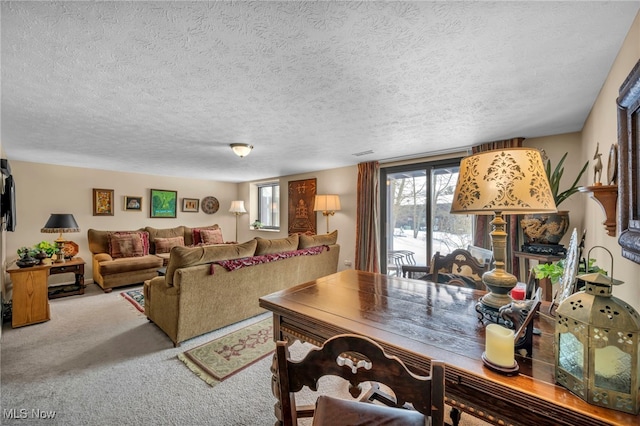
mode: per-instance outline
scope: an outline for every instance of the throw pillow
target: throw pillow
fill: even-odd
[[[257,246],[255,254],[257,256],[269,254],[279,253],[287,251],[292,251],[298,249],[299,239],[299,234],[294,234],[286,238],[274,239],[264,239],[256,236]]]
[[[109,234],[109,250],[111,257],[115,259],[119,258],[134,257],[138,257],[148,255],[149,251],[149,247],[148,232],[115,232]]]
[[[202,229],[219,229],[219,227],[217,224],[215,225],[205,227],[195,228],[192,229],[192,245],[196,246],[202,242],[200,233]]]
[[[163,238],[156,238],[154,241],[156,250],[156,254],[170,253],[172,247],[179,246],[184,246],[184,237],[180,236],[181,237]]]
[[[222,235],[222,231],[219,229],[200,229],[200,236],[202,243],[209,245],[212,244],[223,244],[224,240]]]
[[[328,234],[321,234],[310,236],[305,235],[301,235],[298,248],[301,249],[319,246],[322,245],[332,245],[337,243],[337,239],[338,231],[336,230]]]

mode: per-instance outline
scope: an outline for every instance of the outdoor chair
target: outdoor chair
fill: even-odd
[[[369,338],[350,334],[342,334],[327,340],[321,348],[313,349],[300,361],[290,359],[287,343],[283,341],[277,342],[273,368],[274,378],[272,386],[278,400],[275,411],[278,420],[275,425],[293,426],[297,424],[298,418],[313,417],[313,426],[328,425],[334,426],[347,425],[444,425],[444,363],[432,360],[430,376],[420,376],[410,372],[400,359],[386,354],[381,346]],[[295,395],[306,386],[313,391],[318,391],[319,378],[330,375],[341,377],[349,382],[349,392],[355,399],[344,399],[324,394],[317,398],[315,405],[296,406]],[[371,390],[362,395],[362,383],[372,382]]]
[[[445,283],[459,285],[483,290],[482,275],[489,270],[490,263],[481,264],[466,249],[457,249],[446,255],[442,255],[438,252],[432,257],[430,274],[425,279],[440,283]]]

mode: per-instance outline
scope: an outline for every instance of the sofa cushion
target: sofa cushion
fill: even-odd
[[[109,234],[109,253],[113,259],[132,257],[139,257],[149,255],[149,244],[148,233],[145,231],[136,231],[128,232],[114,232]]]
[[[100,262],[100,274],[103,276],[139,271],[156,268],[160,268],[162,265],[162,259],[154,255],[145,255],[147,256],[114,259],[114,260]]]
[[[254,256],[257,244],[257,240],[250,240],[240,244],[230,244],[194,247],[181,247],[177,246],[172,248],[166,272],[166,281],[167,285],[172,285],[174,272],[178,269],[197,265],[209,263],[220,260],[233,259]]]
[[[201,243],[201,239],[200,232],[203,229],[219,229],[219,226],[216,224],[204,227],[192,228],[185,228],[185,236],[188,234],[191,236],[191,241],[187,241],[185,237],[185,243],[185,245],[197,245]]]
[[[200,229],[200,236],[202,243],[207,244],[223,244],[224,241],[221,229]]]
[[[156,228],[148,226],[144,228],[149,234],[150,246],[150,253],[156,253],[155,240],[159,238],[167,238],[184,237],[185,231],[185,226],[179,226],[172,228]]]
[[[299,234],[293,234],[286,238],[274,239],[266,239],[258,237],[255,238],[257,242],[256,252],[255,255],[257,256],[295,250],[298,248],[299,240]]]
[[[165,238],[155,238],[154,242],[155,246],[155,254],[169,253],[171,249],[176,246],[184,246],[184,236],[175,236],[177,237]]]
[[[321,234],[309,236],[305,235],[300,235],[299,246],[297,247],[301,249],[323,245],[332,245],[337,243],[337,239],[338,231],[336,230],[332,232],[327,234]]]

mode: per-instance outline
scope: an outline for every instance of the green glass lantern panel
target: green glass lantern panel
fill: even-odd
[[[583,344],[571,333],[561,333],[559,339],[559,353],[558,358],[559,366],[567,372],[580,380],[583,380],[584,350]]]
[[[607,347],[595,349],[595,386],[602,389],[608,389],[627,394],[631,392],[631,355],[614,346],[605,346]]]

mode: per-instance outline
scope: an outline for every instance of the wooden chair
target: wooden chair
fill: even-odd
[[[468,250],[462,249],[456,249],[448,255],[442,255],[438,252],[434,255],[431,262],[430,279],[435,282],[446,283],[461,285],[477,289],[484,289],[484,285],[482,282],[482,275],[489,270],[490,264],[480,264],[476,259]]]
[[[437,361],[431,361],[431,375],[427,377],[419,376],[409,371],[400,359],[386,354],[381,346],[369,338],[350,334],[342,334],[327,340],[321,348],[313,349],[300,361],[291,360],[286,342],[282,341],[277,342],[272,371],[274,375],[272,389],[278,401],[275,406],[277,420],[275,424],[287,426],[297,425],[298,418],[313,417],[313,425],[379,425],[383,424],[422,425],[444,425],[444,363]],[[349,392],[355,399],[342,399],[326,395],[319,396],[315,405],[296,406],[295,394],[306,386],[314,391],[318,391],[318,380],[327,375],[338,376],[349,382]],[[361,383],[373,382],[372,390],[361,396]],[[378,382],[393,391],[393,395],[384,393],[379,389]],[[413,409],[406,409],[409,402]]]

